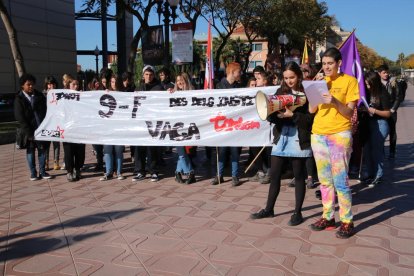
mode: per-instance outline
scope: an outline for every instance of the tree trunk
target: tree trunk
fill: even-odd
[[[21,76],[26,72],[24,64],[23,57],[21,53],[17,37],[17,33],[12,23],[11,19],[3,2],[3,0],[0,0],[0,15],[4,24],[7,33],[9,38],[9,42],[11,49],[16,69],[19,76],[20,77]]]
[[[216,53],[214,59],[214,67],[217,72],[220,68],[220,57],[224,47],[225,47],[229,38],[231,33],[227,35],[223,37],[222,38],[222,42],[218,48],[217,47]]]
[[[128,59],[127,70],[129,72],[134,73],[135,69],[135,64],[136,54],[138,47],[138,45],[142,35],[142,27],[140,27],[137,31],[130,45],[130,51]]]
[[[245,54],[244,59],[244,65],[241,72],[246,73],[249,66],[250,58],[250,56],[252,52],[252,44],[253,43],[249,42],[249,51]]]

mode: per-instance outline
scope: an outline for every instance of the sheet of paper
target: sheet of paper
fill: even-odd
[[[366,100],[364,96],[362,96],[361,99],[362,102],[367,109],[368,110],[369,109],[369,105]]]
[[[364,105],[365,106],[368,113],[370,117],[371,115],[371,117],[374,115],[369,112],[368,111],[369,111],[369,107],[370,107],[368,103],[367,102],[366,98],[363,96],[360,98],[361,101]]]
[[[321,80],[319,81],[303,81],[302,84],[304,88],[305,92],[306,95],[309,102],[312,106],[315,106],[322,103],[323,99],[322,95],[329,92],[327,84],[325,80]]]

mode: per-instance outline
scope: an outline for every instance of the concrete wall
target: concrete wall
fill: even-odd
[[[6,6],[8,10],[17,33],[21,51],[23,56],[27,72],[33,74],[37,79],[37,88],[41,89],[44,77],[50,74],[55,76],[60,83],[61,78],[64,73],[76,74],[76,36],[74,11],[75,13],[74,0],[4,0]],[[0,26],[0,94],[16,92],[19,88],[17,84],[18,76],[15,69],[7,34],[1,21]]]

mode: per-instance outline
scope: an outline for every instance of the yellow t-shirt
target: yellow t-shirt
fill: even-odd
[[[317,112],[315,116],[312,129],[312,133],[322,135],[333,134],[352,129],[351,128],[351,121],[345,117],[331,104],[319,104]],[[359,99],[359,88],[357,79],[347,74],[340,74],[336,79],[332,79],[329,77],[325,77],[329,90],[332,96],[342,103],[345,104]]]

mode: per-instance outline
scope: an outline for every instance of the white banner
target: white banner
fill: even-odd
[[[262,146],[271,144],[271,127],[269,122],[260,120],[256,111],[255,96],[259,88],[244,88],[242,89],[178,91],[172,94],[165,91],[137,92],[118,92],[96,91],[82,92],[59,89],[49,91],[47,98],[48,104],[46,117],[35,133],[36,140],[58,141],[91,144],[126,145],[179,146]],[[278,87],[265,87],[259,89],[267,94],[273,94]]]

